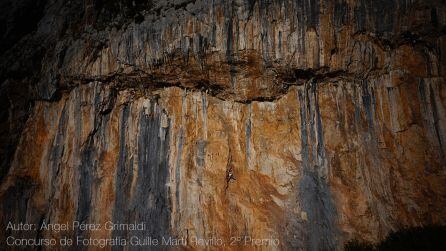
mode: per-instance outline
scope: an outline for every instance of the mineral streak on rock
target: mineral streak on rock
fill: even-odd
[[[342,250],[343,244],[352,239],[377,243],[389,233],[406,227],[446,224],[446,32],[446,4],[439,0],[315,0],[257,0],[79,1],[51,0],[45,1],[7,0],[1,4],[2,38],[0,70],[0,155],[0,247],[6,247],[5,235],[20,238],[66,237],[105,238],[139,236],[185,238],[187,242],[185,249],[214,249],[196,244],[192,239],[224,238],[227,250]],[[41,231],[14,232],[5,228],[9,221],[40,225],[44,222],[119,223],[146,222],[147,229],[136,232],[123,229],[92,231],[72,230],[63,232]],[[229,245],[231,237],[253,238],[278,238],[280,245],[259,246]],[[229,168],[235,179],[228,179]]]

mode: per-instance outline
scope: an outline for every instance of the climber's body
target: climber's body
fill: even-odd
[[[227,182],[230,182],[232,180],[236,180],[236,179],[232,171],[232,167],[231,170],[228,171],[227,180]]]
[[[229,156],[226,168],[226,183],[225,192],[228,189],[230,181],[233,180],[235,181],[236,179],[234,175],[233,168],[232,157],[231,152],[229,152]]]
[[[231,167],[227,170],[226,181],[226,185],[225,192],[228,189],[230,181],[233,180],[235,181],[236,179],[234,175],[232,167]]]

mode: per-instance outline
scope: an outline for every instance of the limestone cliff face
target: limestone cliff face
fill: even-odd
[[[5,50],[1,64],[2,97],[1,148],[2,157],[0,195],[0,236],[112,238],[119,236],[183,237],[188,240],[186,249],[211,249],[223,247],[195,245],[193,238],[221,238],[227,242],[223,249],[298,250],[336,250],[352,239],[374,242],[380,241],[390,232],[407,227],[446,223],[446,54],[446,7],[443,1],[417,1],[405,0],[383,1],[351,0],[289,1],[154,1],[141,3],[134,1],[77,1],[47,0],[37,4],[41,9],[33,8],[31,1],[5,1],[12,14],[3,14],[1,18],[9,20],[27,6],[39,22],[34,30],[23,30],[20,23],[10,22],[9,29],[22,31],[4,37]],[[103,224],[108,221],[125,223],[147,222],[145,231],[39,231],[13,232],[5,230],[8,221],[38,224],[44,222],[61,223],[74,221]],[[279,245],[258,246],[230,243],[231,237],[278,238]],[[0,243],[4,248],[6,243],[3,237]]]

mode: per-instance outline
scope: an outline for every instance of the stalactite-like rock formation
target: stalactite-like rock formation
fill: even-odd
[[[288,1],[223,0],[207,1],[77,1],[51,0],[43,1],[9,1],[2,3],[2,26],[1,95],[0,246],[8,248],[5,237],[26,238],[110,238],[123,237],[184,238],[191,249],[216,248],[197,244],[193,240],[219,238],[226,241],[224,249],[305,250],[339,250],[351,239],[377,243],[389,233],[408,227],[445,224],[446,218],[446,53],[446,6],[444,1],[393,0],[389,1],[348,0]],[[144,232],[123,229],[90,231],[71,229],[64,231],[16,231],[7,229],[8,222],[40,225],[44,222],[63,223],[74,221],[97,224],[146,222]],[[237,240],[248,236],[254,239],[278,239],[278,245],[246,245]],[[72,248],[95,249],[95,245]]]

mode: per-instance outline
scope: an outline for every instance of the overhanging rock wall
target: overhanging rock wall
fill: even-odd
[[[0,187],[0,236],[111,238],[137,236],[186,238],[189,247],[204,248],[192,240],[218,238],[225,239],[228,249],[242,248],[241,242],[230,247],[231,237],[278,239],[280,244],[260,247],[269,250],[340,250],[349,239],[380,242],[389,232],[412,226],[446,224],[446,139],[445,38],[446,8],[442,1],[157,1],[140,4],[124,1],[108,4],[97,1],[74,2],[47,1],[36,29],[21,38],[3,54],[1,81],[8,113],[2,123],[2,179]],[[109,221],[126,223],[146,222],[145,231],[108,230],[94,231],[33,231],[12,233],[5,230],[8,221],[38,224],[67,222],[104,223]],[[228,180],[228,172],[236,178]]]

